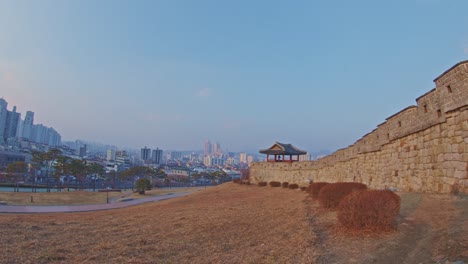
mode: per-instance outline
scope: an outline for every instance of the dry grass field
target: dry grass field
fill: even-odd
[[[205,187],[188,187],[184,188],[155,188],[151,190],[145,192],[145,195],[142,195],[137,192],[133,193],[129,198],[135,199],[139,199],[152,196],[158,196],[170,194],[181,193],[194,192],[205,189],[203,188]],[[212,187],[208,187],[208,189],[210,188]]]
[[[25,192],[0,192],[0,201],[5,202],[9,205],[33,205],[31,206],[40,205],[85,205],[106,203],[107,199],[107,194],[104,192],[76,191],[64,191],[62,192],[39,192],[35,193]],[[138,193],[132,193],[127,196],[126,193],[132,191],[120,192],[109,192],[109,197],[110,199],[114,197],[121,198],[125,197],[126,198],[137,199],[146,198],[152,196],[159,196],[169,194],[192,192],[203,189],[199,187],[191,187],[189,188],[166,188],[162,189],[158,188],[148,191],[147,190],[145,195],[141,195]],[[33,202],[31,202],[31,195],[33,198]]]
[[[438,195],[403,194],[401,215],[398,221],[398,230],[378,235],[368,232],[351,232],[341,229],[337,224],[335,212],[324,210],[304,192],[280,188],[249,186],[230,183],[199,191],[184,197],[122,209],[87,213],[47,214],[0,214],[0,263],[449,263],[457,260],[468,261],[468,198]]]
[[[79,191],[71,191],[69,192],[65,191],[63,192],[49,192],[51,193],[43,192],[32,193],[26,192],[0,192],[0,201],[4,201],[9,205],[73,205],[96,204],[106,203],[106,193],[99,192]],[[115,197],[123,194],[122,193],[110,192],[109,194],[109,198]],[[31,195],[33,198],[33,203],[31,203]]]

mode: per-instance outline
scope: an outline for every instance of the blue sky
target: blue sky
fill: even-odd
[[[468,58],[468,0],[348,1],[192,1],[44,0],[38,1],[0,0],[0,95],[24,114],[28,109],[35,112],[35,121],[56,128],[65,139],[81,139],[137,148],[145,146],[167,149],[201,149],[205,140],[219,141],[224,149],[234,151],[253,150],[268,147],[276,140],[293,144],[311,152],[327,149],[334,150],[348,146],[396,112],[415,103],[415,98],[434,88],[433,79],[458,62]]]

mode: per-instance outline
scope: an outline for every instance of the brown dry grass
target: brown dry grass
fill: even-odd
[[[205,189],[204,187],[188,187],[186,188],[155,188],[151,190],[145,192],[145,195],[139,194],[138,192],[134,193],[131,194],[130,198],[137,199],[145,198],[153,196],[158,196],[170,194],[181,193],[189,193],[198,191],[203,190]],[[207,187],[206,189],[208,189],[213,187]]]
[[[88,213],[29,215],[0,215],[0,261],[10,263],[139,263],[314,263],[317,256],[314,250],[315,236],[310,230],[304,200],[307,194],[280,188],[264,188],[228,183],[223,185],[191,194],[184,197],[122,209]]]
[[[230,183],[197,192],[184,197],[122,209],[87,213],[47,214],[0,214],[0,263],[452,263],[458,260],[468,262],[468,196],[457,196],[407,193],[401,195],[401,207],[397,231],[377,234],[373,233],[350,232],[340,226],[335,212],[323,208],[303,192],[280,188],[263,188]]]
[[[106,193],[83,191],[72,191],[68,192],[51,192],[50,193],[44,192],[31,193],[21,192],[0,192],[0,201],[4,201],[9,205],[74,205],[95,204],[99,204],[106,203]],[[111,192],[109,194],[109,199],[116,196],[123,195],[121,193]],[[31,203],[31,195],[33,198],[33,203]]]

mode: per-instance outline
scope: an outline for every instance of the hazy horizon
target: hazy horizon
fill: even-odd
[[[0,0],[0,96],[7,100],[9,110],[16,106],[23,119],[26,111],[35,111],[35,122],[54,127],[66,141],[78,139],[138,149],[144,146],[166,149],[202,149],[204,141],[221,142],[221,148],[236,152],[270,147],[276,141],[293,144],[312,153],[322,150],[335,150],[346,147],[374,129],[389,116],[415,103],[415,99],[435,87],[432,80],[457,63],[468,58],[468,17],[463,10],[468,10],[468,1],[417,0],[384,2],[365,1],[314,3],[310,1],[279,2],[275,1],[116,1]]]

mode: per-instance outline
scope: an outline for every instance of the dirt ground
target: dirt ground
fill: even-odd
[[[468,197],[408,193],[400,194],[402,198],[401,214],[398,220],[397,230],[378,235],[368,232],[351,232],[341,229],[336,220],[336,213],[324,210],[304,192],[280,188],[249,186],[229,183],[221,186],[199,191],[184,197],[122,209],[88,213],[29,215],[0,214],[0,263],[225,263],[451,263],[457,261],[468,262]]]

